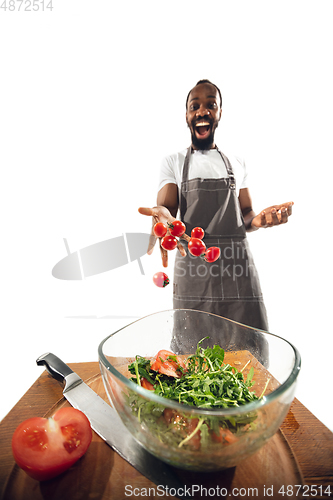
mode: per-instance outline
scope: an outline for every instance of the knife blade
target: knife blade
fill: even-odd
[[[176,497],[192,499],[188,493],[188,489],[178,477],[171,467],[145,450],[135,439],[125,427],[115,409],[108,404],[95,392],[67,365],[59,358],[50,352],[40,356],[36,361],[37,365],[44,365],[51,376],[65,384],[63,395],[73,407],[83,412],[89,420],[92,428],[96,433],[124,459],[144,476],[157,485],[163,487],[165,491],[172,490],[177,492]]]

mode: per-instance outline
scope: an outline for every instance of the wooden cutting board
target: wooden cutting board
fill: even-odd
[[[29,477],[13,463],[4,479],[5,483],[1,500],[83,500],[87,499],[120,500],[129,498],[146,497],[153,499],[161,498],[161,490],[138,472],[109,447],[94,433],[92,444],[84,457],[65,473],[50,481],[38,482]],[[283,498],[278,492],[283,487],[287,489],[288,485],[303,485],[304,479],[296,459],[282,432],[278,431],[263,448],[236,467],[223,471],[211,473],[197,473],[174,469],[187,487],[192,488],[193,498],[221,498],[224,492],[231,499],[240,497],[247,498],[256,497]],[[52,400],[57,385],[62,392],[62,386],[45,372],[32,387],[30,400],[33,404],[33,395],[48,394],[49,407],[44,416],[50,416],[61,407],[69,405],[64,398]],[[87,384],[105,400],[107,399],[97,363],[89,363],[96,366],[95,375],[87,380]],[[17,421],[17,425],[28,416],[22,415],[21,420]],[[295,489],[294,495],[288,498],[297,498]],[[73,369],[82,375],[72,364]]]

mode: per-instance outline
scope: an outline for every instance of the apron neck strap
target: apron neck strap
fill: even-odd
[[[216,149],[219,153],[221,157],[224,162],[229,178],[229,186],[231,190],[235,190],[236,187],[235,178],[231,164],[228,158],[221,152],[217,146],[216,145]],[[189,168],[190,158],[193,151],[193,149],[191,145],[187,150],[187,151],[184,163],[182,177],[182,182],[186,182],[188,179]]]
[[[186,182],[188,180],[188,176],[190,159],[193,149],[191,145],[187,150],[184,163],[182,177],[182,182]]]

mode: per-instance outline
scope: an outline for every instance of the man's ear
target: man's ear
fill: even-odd
[[[185,116],[187,126],[189,126],[188,121],[187,110]]]

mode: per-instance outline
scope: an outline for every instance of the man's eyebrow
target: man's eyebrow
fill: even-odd
[[[217,99],[217,96],[215,95],[208,95],[207,98],[210,98]],[[193,100],[198,100],[199,98],[197,97],[195,97],[191,99],[190,102],[195,101]]]

